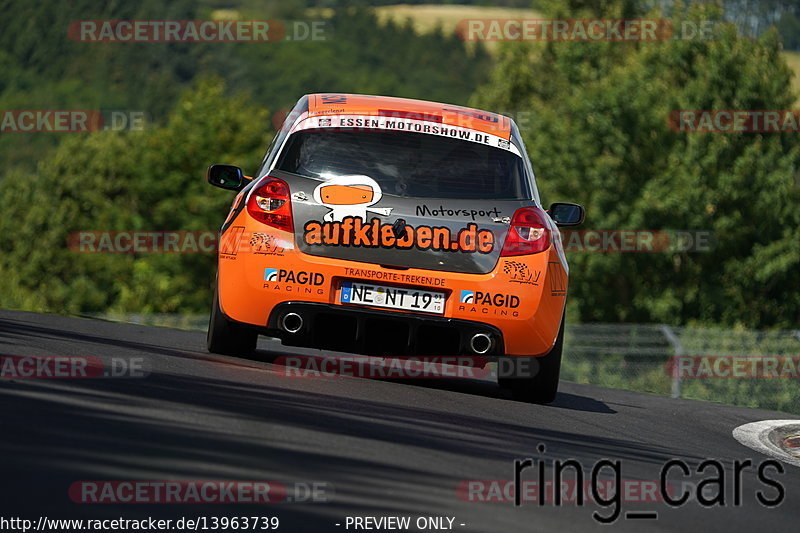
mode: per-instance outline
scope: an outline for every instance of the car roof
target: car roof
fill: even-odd
[[[512,120],[505,116],[472,108],[420,100],[395,97],[339,93],[308,94],[308,116],[331,115],[355,115],[404,117],[438,122],[452,126],[458,126],[494,135],[509,140],[512,133]]]

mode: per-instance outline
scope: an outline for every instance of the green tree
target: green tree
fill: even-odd
[[[179,95],[199,77],[216,75],[257,104],[274,110],[289,108],[301,95],[314,92],[360,92],[437,100],[464,105],[476,86],[484,82],[493,62],[482,46],[469,47],[455,36],[447,37],[438,32],[418,36],[409,25],[380,24],[374,13],[366,8],[337,8],[324,23],[323,40],[287,40],[267,43],[109,42],[78,42],[67,37],[69,24],[81,20],[166,20],[206,19],[212,17],[214,4],[178,0],[167,4],[159,0],[97,3],[91,0],[58,1],[0,0],[4,17],[0,34],[0,67],[5,75],[0,82],[0,109],[121,109],[146,111],[155,123],[163,124]],[[0,134],[0,158],[5,162],[0,178],[13,168],[33,173],[37,162],[47,156],[63,138],[54,133]],[[294,19],[308,19],[304,1],[291,2],[238,0],[225,6],[242,18],[254,20],[275,19],[285,22],[291,32]]]
[[[83,231],[213,231],[219,228],[232,196],[209,186],[204,182],[204,170],[210,163],[226,161],[254,169],[269,139],[271,126],[267,110],[247,103],[243,97],[227,97],[220,79],[205,80],[182,96],[164,126],[133,133],[103,132],[66,138],[53,157],[41,163],[35,176],[11,175],[0,183],[0,272],[0,307],[71,313],[108,310],[145,312],[206,311],[214,265],[213,254],[165,254],[79,253],[67,246],[71,233]]]
[[[783,39],[784,45],[786,49],[791,50],[800,51],[800,15],[786,13],[781,17],[776,26]]]
[[[574,200],[587,206],[587,229],[701,230],[714,232],[716,247],[709,253],[572,253],[571,304],[584,321],[656,321],[672,323],[700,322],[768,326],[796,327],[800,319],[800,242],[796,229],[800,224],[800,148],[796,133],[680,133],[668,128],[667,119],[673,110],[790,109],[793,101],[790,85],[790,71],[780,53],[780,39],[772,32],[757,40],[739,37],[729,24],[710,40],[678,40],[654,43],[576,42],[511,44],[504,49],[491,81],[472,100],[478,107],[521,112],[527,119],[523,132],[545,201]],[[714,8],[696,7],[674,19],[676,26],[685,16],[697,21],[721,16]],[[605,15],[613,18],[620,13],[621,3]]]

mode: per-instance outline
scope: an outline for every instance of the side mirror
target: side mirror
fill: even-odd
[[[242,170],[238,167],[230,165],[220,164],[214,164],[207,168],[206,178],[209,184],[224,189],[238,191],[249,181],[244,175]]]
[[[558,226],[575,226],[579,225],[584,221],[585,215],[585,211],[583,207],[577,204],[557,202],[556,203],[552,203],[548,211],[549,215]]]

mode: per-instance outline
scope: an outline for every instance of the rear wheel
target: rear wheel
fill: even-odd
[[[258,333],[228,320],[222,312],[220,308],[217,290],[215,289],[214,298],[212,306],[207,335],[207,347],[209,352],[218,354],[242,356],[251,354],[256,348]]]
[[[511,391],[513,399],[517,401],[540,404],[548,404],[555,400],[558,388],[564,336],[564,321],[563,316],[554,347],[544,356],[535,358],[538,365],[538,371],[533,377],[515,378],[498,378],[499,385]]]

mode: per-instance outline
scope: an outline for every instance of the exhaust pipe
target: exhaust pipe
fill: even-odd
[[[494,347],[494,341],[491,336],[485,333],[476,333],[470,340],[470,347],[473,352],[478,355],[483,355],[489,352]]]
[[[303,318],[299,314],[292,312],[284,314],[281,319],[280,324],[281,328],[285,331],[292,334],[296,333],[302,329],[304,322]]]

